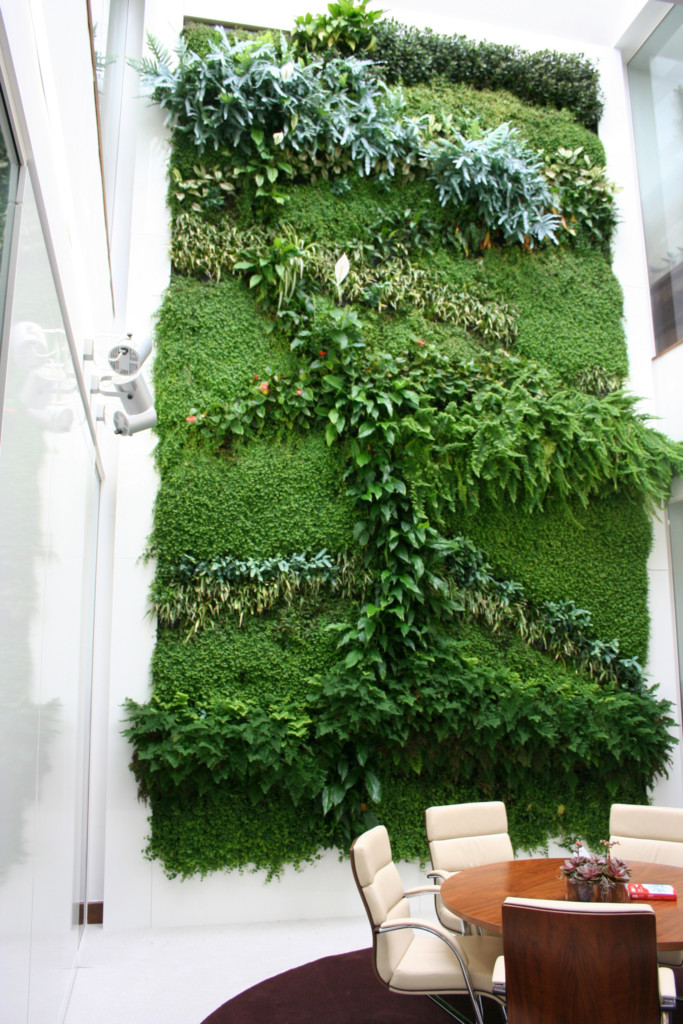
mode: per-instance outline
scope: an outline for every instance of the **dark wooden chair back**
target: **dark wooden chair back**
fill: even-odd
[[[507,1000],[508,1024],[586,1024],[597,1021],[601,1024],[660,1024],[655,915],[650,907],[613,904],[577,904],[566,901],[506,901],[503,907],[503,937]]]

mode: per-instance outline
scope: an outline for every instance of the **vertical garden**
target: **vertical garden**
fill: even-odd
[[[133,771],[151,808],[148,854],[182,876],[250,865],[276,871],[338,846],[378,819],[388,825],[397,857],[425,857],[422,811],[429,804],[491,798],[506,800],[514,844],[531,849],[551,837],[602,837],[612,801],[640,802],[666,768],[671,746],[669,707],[642,669],[648,654],[647,573],[652,521],[683,461],[680,448],[650,426],[623,385],[628,372],[620,290],[609,264],[616,205],[596,130],[601,108],[596,70],[581,57],[491,45],[410,29],[369,12],[365,1],[331,4],[326,15],[300,17],[289,34],[252,36],[189,25],[174,56],[154,45],[139,70],[174,127],[169,177],[173,276],[157,317],[155,376],[160,484],[149,551],[157,566],[150,600],[159,623],[149,703],[126,702]]]

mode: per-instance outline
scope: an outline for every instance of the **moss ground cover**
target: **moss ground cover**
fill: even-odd
[[[584,509],[573,503],[554,503],[542,512],[521,516],[512,508],[498,509],[488,502],[481,514],[469,517],[460,524],[462,529],[486,550],[499,576],[520,581],[537,599],[554,600],[569,595],[581,608],[590,608],[597,635],[615,637],[619,640],[621,649],[637,657],[644,664],[647,656],[649,625],[647,610],[648,583],[646,565],[651,543],[651,523],[640,506],[615,494]]]

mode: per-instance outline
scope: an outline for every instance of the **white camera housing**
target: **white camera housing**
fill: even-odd
[[[151,338],[147,338],[138,346],[133,345],[132,340],[133,335],[129,333],[124,340],[120,341],[109,349],[107,353],[107,360],[112,371],[119,376],[132,376],[137,374],[153,348]]]
[[[113,416],[114,433],[124,436],[129,436],[142,430],[148,429],[156,425],[157,417],[151,393],[141,373],[138,373],[135,377],[122,379],[118,374],[113,377],[112,382],[124,407],[122,411],[117,411]]]
[[[109,369],[113,372],[94,379],[91,386],[91,392],[97,392],[106,397],[118,396],[124,409],[115,412],[111,420],[115,435],[128,436],[157,425],[157,416],[153,404],[153,397],[140,370],[152,349],[151,337],[146,337],[140,345],[133,343],[133,333],[129,333],[124,337],[118,337],[116,343],[106,350],[106,359]],[[85,358],[94,358],[97,364],[94,342],[87,347]]]

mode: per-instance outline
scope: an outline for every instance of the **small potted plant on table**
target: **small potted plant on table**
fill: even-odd
[[[627,900],[626,884],[630,879],[630,870],[626,862],[612,856],[612,847],[619,843],[601,840],[601,844],[605,849],[605,854],[597,859],[601,864],[601,876],[598,882],[598,900],[605,902],[623,902]]]
[[[575,850],[571,857],[566,859],[560,870],[565,880],[567,899],[574,901],[589,902],[595,899],[595,891],[602,874],[602,868],[597,862],[597,858],[583,847],[579,840],[575,845]]]
[[[565,879],[567,899],[584,902],[597,900],[604,902],[621,902],[627,898],[625,884],[630,880],[630,871],[627,864],[612,855],[612,848],[616,843],[602,840],[601,844],[606,850],[605,855],[595,855],[586,850],[579,840],[575,845],[575,850],[571,857],[566,859],[560,870]]]

